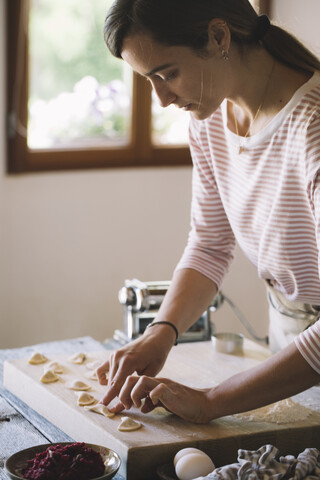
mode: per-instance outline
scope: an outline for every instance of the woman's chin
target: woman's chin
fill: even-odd
[[[199,110],[192,110],[191,113],[193,117],[197,120],[203,120],[207,119],[210,115],[210,113]]]

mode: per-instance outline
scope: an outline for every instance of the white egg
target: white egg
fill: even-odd
[[[215,467],[211,459],[207,455],[202,453],[190,453],[183,456],[178,460],[175,467],[175,471],[177,476],[179,480],[192,480],[198,477],[205,476],[212,472]]]
[[[196,448],[188,447],[178,451],[174,458],[174,465],[175,467],[179,459],[188,454],[193,453],[201,454],[205,456],[207,456],[207,454]]]

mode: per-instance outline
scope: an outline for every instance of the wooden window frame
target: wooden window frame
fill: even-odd
[[[152,101],[150,84],[140,76],[133,74],[132,110],[130,143],[124,146],[96,147],[61,149],[56,148],[48,149],[28,149],[26,134],[22,134],[26,130],[28,115],[27,105],[28,97],[28,28],[22,29],[20,23],[23,18],[26,26],[30,4],[29,0],[6,0],[7,52],[7,117],[8,121],[7,142],[7,173],[20,173],[61,170],[91,169],[104,168],[178,166],[191,165],[191,158],[188,146],[160,146],[151,144],[151,107]],[[270,13],[270,0],[260,0],[260,12]],[[19,99],[14,98],[15,83],[17,76],[16,68],[20,69],[19,74],[20,82]],[[18,34],[23,36],[18,43]]]

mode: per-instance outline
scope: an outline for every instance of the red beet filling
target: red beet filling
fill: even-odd
[[[105,467],[102,458],[100,454],[84,443],[75,443],[67,445],[54,445],[49,447],[43,452],[39,453],[32,459],[28,461],[27,467],[23,474],[23,479],[36,480],[87,480],[102,476],[105,471]]]

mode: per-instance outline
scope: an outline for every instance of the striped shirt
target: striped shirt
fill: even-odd
[[[319,251],[320,233],[320,73],[315,73],[310,80],[299,88],[289,102],[262,131],[250,137],[241,138],[227,128],[227,105],[225,100],[213,115],[205,120],[199,121],[191,117],[190,128],[190,145],[193,161],[193,190],[191,214],[191,228],[186,249],[176,269],[193,268],[208,277],[220,287],[232,259],[236,240],[249,259],[256,267],[260,279],[270,279],[273,286],[284,294],[288,300],[320,305]],[[320,373],[320,321],[296,339],[296,344],[304,358]],[[239,154],[240,141],[244,151]]]

